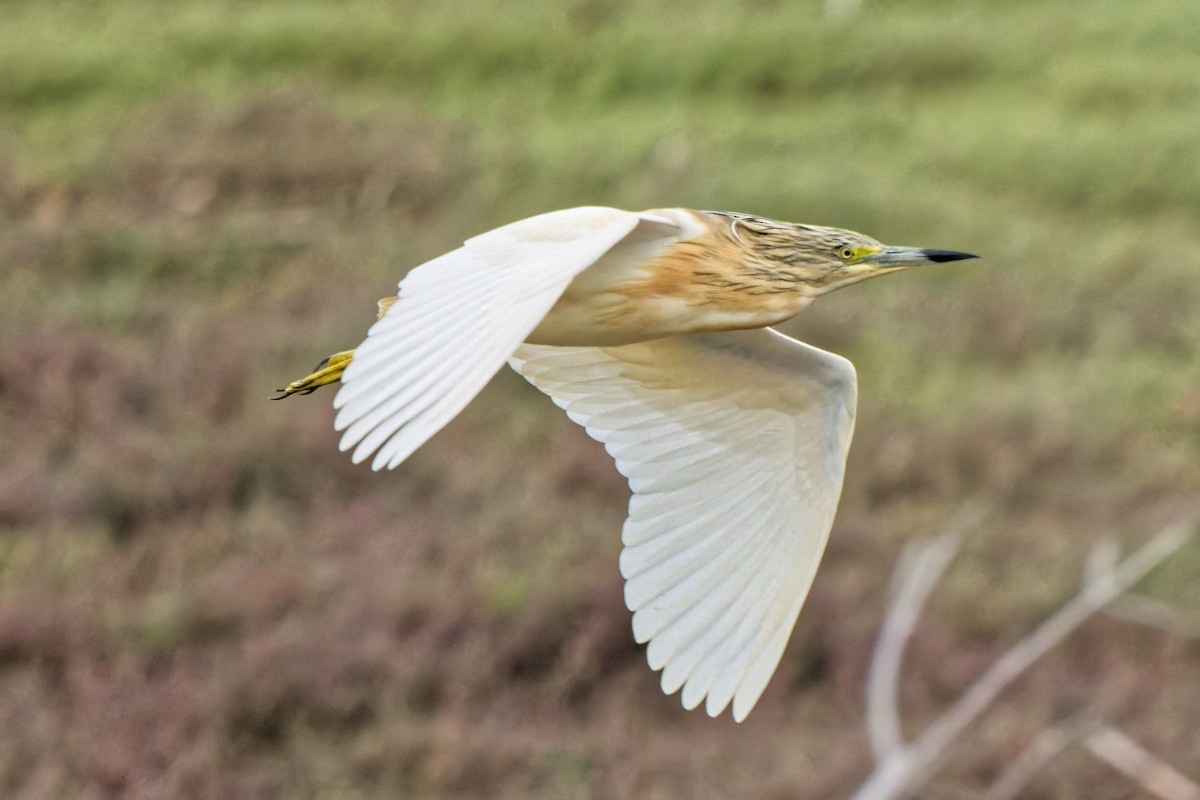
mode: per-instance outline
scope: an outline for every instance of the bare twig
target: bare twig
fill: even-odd
[[[1001,692],[1043,655],[1076,629],[1088,618],[1137,583],[1152,569],[1178,550],[1195,532],[1188,526],[1180,524],[1166,528],[1130,556],[1110,569],[1089,577],[1079,592],[1056,612],[1010,649],[974,682],[951,707],[936,720],[910,745],[889,752],[855,796],[859,800],[886,800],[905,796],[927,781],[952,744],[992,703]],[[889,739],[881,739],[881,744],[889,746]]]
[[[1042,731],[1034,740],[998,777],[985,795],[985,800],[1011,800],[1018,797],[1033,776],[1064,750],[1083,739],[1101,724],[1093,712],[1082,712]]]
[[[1089,582],[1115,569],[1120,560],[1120,546],[1118,542],[1113,536],[1107,535],[1099,538],[1091,545],[1083,562],[1082,581],[1085,585]]]
[[[1166,602],[1139,594],[1131,593],[1119,598],[1104,611],[1107,615],[1120,620],[1156,628],[1170,634],[1190,638],[1200,638],[1200,619],[1188,615]]]
[[[1164,800],[1200,800],[1200,785],[1182,774],[1139,745],[1116,727],[1106,726],[1089,735],[1084,741],[1086,748],[1097,758],[1136,782],[1146,791]]]
[[[869,738],[878,763],[897,754],[904,746],[899,720],[899,678],[903,652],[930,594],[961,546],[962,530],[978,525],[983,516],[982,511],[974,509],[957,516],[942,534],[932,539],[910,543],[904,550],[895,570],[889,607],[873,656],[867,679],[867,719]]]
[[[1107,616],[1120,620],[1155,628],[1170,634],[1192,638],[1200,638],[1200,618],[1190,617],[1180,610],[1163,601],[1134,593],[1127,593],[1112,602],[1104,611]],[[1111,536],[1097,540],[1091,547],[1085,560],[1083,573],[1085,584],[1095,576],[1110,570],[1117,564],[1120,555],[1119,546]]]

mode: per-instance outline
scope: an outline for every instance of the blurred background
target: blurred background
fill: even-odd
[[[994,511],[935,593],[906,658],[902,694],[906,733],[914,735],[1000,654],[1077,589],[1084,552],[1100,536],[1115,536],[1127,550],[1196,505],[1200,431],[1200,4],[1163,0],[842,3],[702,0],[200,2],[7,0],[0,8],[0,796],[7,798],[838,798],[871,772],[861,687],[904,542],[934,533],[968,500]],[[464,413],[395,472],[376,475],[337,452],[329,392],[276,404],[266,397],[333,351],[354,347],[403,272],[474,234],[533,213],[580,204],[713,208],[857,229],[887,242],[980,252],[984,260],[906,273],[828,296],[784,329],[856,362],[862,395],[844,497],[826,558],[779,671],[747,723],[710,719],[662,695],[631,635],[616,563],[627,490],[602,448],[507,370]],[[1163,759],[1200,778],[1200,643],[1099,616],[1036,666],[960,744],[925,797],[972,797],[1050,722],[1096,705]],[[1028,786],[1026,797],[1143,797],[1086,754],[1067,752]],[[1200,547],[1192,544],[1149,578],[1142,590],[1190,614],[1200,607]]]

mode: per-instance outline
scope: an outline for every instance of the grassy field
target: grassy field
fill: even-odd
[[[14,798],[832,798],[847,795],[870,770],[861,688],[895,559],[906,540],[935,532],[967,501],[994,511],[938,592],[909,654],[903,695],[911,734],[1077,586],[1082,556],[1099,535],[1115,535],[1127,549],[1196,505],[1200,460],[1200,76],[1200,5],[1175,2],[868,2],[852,21],[829,19],[818,2],[371,2],[160,3],[9,0],[0,11],[0,796]],[[330,352],[354,346],[403,271],[477,232],[535,212],[579,204],[727,209],[859,229],[887,242],[980,252],[985,260],[883,279],[825,298],[785,329],[855,360],[863,393],[846,489],[828,554],[780,671],[747,723],[708,719],[661,695],[630,632],[615,561],[627,490],[602,450],[517,377],[503,373],[466,412],[393,474],[374,474],[337,452],[328,394],[271,405],[265,397]],[[928,797],[972,797],[1050,721],[1095,704],[1161,757],[1200,779],[1200,644],[1100,617],[1037,667],[958,749]],[[1029,798],[1133,798],[1135,790],[1081,752],[1069,752],[1030,785]],[[1193,545],[1147,581],[1146,592],[1200,615],[1200,547]]]

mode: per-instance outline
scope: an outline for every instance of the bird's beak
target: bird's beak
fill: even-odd
[[[884,247],[881,251],[863,259],[877,268],[890,270],[930,264],[977,258],[979,257],[971,253],[943,250],[908,247]]]

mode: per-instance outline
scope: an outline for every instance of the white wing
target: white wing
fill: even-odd
[[[824,550],[840,493],[856,408],[856,375],[850,362],[767,329],[665,339],[611,348],[563,348],[523,344],[509,363],[605,445],[633,490],[620,564],[637,642],[649,642],[647,656],[652,669],[663,669],[662,688],[668,695],[683,686],[682,704],[691,709],[707,696],[706,711],[715,717],[732,701],[734,718],[740,722],[754,706],[779,662]]]
[[[345,431],[339,447],[344,451],[354,447],[355,464],[376,452],[372,468],[395,467],[462,410],[551,309],[571,280],[644,222],[671,225],[669,220],[608,208],[588,207],[557,211],[522,220],[467,240],[463,247],[413,269],[399,284],[399,298],[373,326],[345,372],[333,405],[340,410],[334,427]]]

